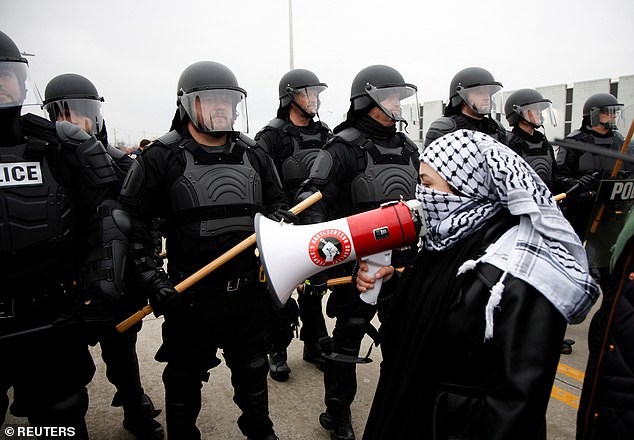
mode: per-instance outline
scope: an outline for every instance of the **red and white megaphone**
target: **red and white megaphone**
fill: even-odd
[[[258,213],[255,217],[255,232],[260,256],[266,275],[269,289],[275,301],[280,305],[285,304],[295,288],[311,276],[332,266],[363,258],[367,260],[372,274],[382,266],[391,264],[391,250],[417,243],[419,237],[425,235],[426,229],[421,203],[417,200],[388,202],[376,209],[351,216],[327,222],[298,226],[286,223],[273,221]],[[373,289],[361,295],[362,300],[375,305],[381,283],[378,279]]]

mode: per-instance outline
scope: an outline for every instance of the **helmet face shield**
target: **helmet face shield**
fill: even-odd
[[[101,102],[100,100],[80,98],[78,99],[62,99],[50,102],[44,105],[44,107],[52,121],[67,121],[80,127],[89,134],[96,134],[100,132],[103,127],[103,119]]]
[[[382,111],[395,122],[400,121],[407,122],[402,113],[402,106],[412,106],[418,109],[417,93],[417,89],[414,85],[406,84],[401,85],[376,87],[369,84],[366,87],[367,93]]]
[[[617,129],[617,123],[621,114],[623,108],[623,104],[615,104],[617,105],[612,105],[597,107],[592,107],[590,111],[590,118],[591,126],[596,126],[601,125],[608,129]]]
[[[203,132],[218,132],[237,131],[244,132],[248,131],[248,121],[245,94],[241,91],[230,89],[204,89],[183,93],[180,97],[180,104],[186,112],[190,119],[197,129]]]
[[[495,101],[493,98],[494,95],[502,90],[502,86],[498,84],[491,84],[487,85],[482,85],[466,88],[459,87],[457,91],[458,94],[466,104],[478,114],[485,115],[495,112]]]
[[[41,107],[41,99],[39,92],[30,78],[28,71],[28,66],[26,62],[5,61],[0,63],[0,108],[5,108],[36,105]]]
[[[514,111],[523,119],[535,127],[540,127],[547,124],[556,127],[557,125],[555,116],[551,102],[545,100],[540,102],[533,103],[520,106],[514,106]]]
[[[314,86],[309,86],[298,88],[287,88],[287,93],[291,100],[307,114],[312,117],[318,114],[321,103],[321,93],[325,91],[327,87],[323,85],[318,85]]]

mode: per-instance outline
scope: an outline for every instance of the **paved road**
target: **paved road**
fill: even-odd
[[[284,440],[328,440],[328,433],[319,426],[318,415],[324,410],[322,373],[317,368],[301,359],[302,343],[296,338],[289,348],[289,364],[292,370],[290,378],[287,382],[279,383],[269,379],[270,411],[278,436]],[[580,394],[587,355],[586,338],[589,317],[583,324],[568,327],[567,336],[577,341],[571,355],[562,355],[547,415],[549,440],[574,440],[576,408]],[[240,413],[233,402],[229,371],[223,363],[211,372],[210,380],[203,388],[203,407],[197,423],[205,439],[220,439],[225,440],[244,439],[235,423]],[[122,427],[122,409],[109,406],[115,390],[105,377],[105,369],[98,346],[92,349],[97,369],[93,382],[89,386],[91,402],[87,418],[91,438],[98,440],[134,440],[133,436]],[[161,375],[164,364],[158,363],[152,358],[160,344],[160,327],[163,321],[150,315],[145,320],[138,342],[138,353],[142,368],[142,380],[147,392],[159,408],[163,407],[164,394]],[[376,347],[372,353],[373,363],[358,366],[358,394],[353,406],[353,426],[357,435],[361,436],[377,382],[381,352]],[[5,423],[24,426],[25,420],[9,416]],[[370,347],[371,341],[367,336],[362,345],[363,354]],[[164,413],[157,419],[164,424]]]

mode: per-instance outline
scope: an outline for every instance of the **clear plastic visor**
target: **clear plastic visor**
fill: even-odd
[[[617,123],[621,114],[623,108],[623,104],[617,104],[619,105],[614,105],[592,108],[591,113],[591,120],[592,126],[601,125],[607,128],[612,129],[618,129]]]
[[[493,98],[494,95],[502,90],[502,86],[495,84],[483,85],[459,89],[458,93],[462,100],[470,106],[476,113],[484,115],[495,113],[495,101]]]
[[[29,75],[28,70],[28,66],[25,62],[5,61],[0,63],[0,108],[5,108],[25,106],[35,106],[40,107],[42,103],[39,92]]]
[[[207,89],[190,92],[183,94],[180,99],[181,104],[187,113],[190,119],[197,129],[203,132],[224,132],[231,131],[248,132],[248,120],[246,102],[246,96],[240,91],[228,89]]]
[[[555,115],[551,103],[546,101],[534,103],[521,106],[514,106],[514,111],[520,115],[524,120],[537,127],[548,125],[557,126]]]
[[[385,114],[393,120],[398,121],[408,122],[403,115],[403,107],[414,107],[418,110],[417,91],[415,86],[411,85],[393,86],[379,88],[369,85],[366,88],[368,94]]]
[[[323,97],[321,94],[328,88],[324,86],[310,86],[306,87],[293,89],[288,93],[293,102],[307,113],[313,116],[317,115],[321,106]]]
[[[81,98],[79,99],[64,99],[51,102],[44,105],[44,109],[48,112],[49,117],[51,121],[67,121],[82,128],[87,134],[96,134],[100,132],[103,127],[103,123],[102,106],[100,100]]]

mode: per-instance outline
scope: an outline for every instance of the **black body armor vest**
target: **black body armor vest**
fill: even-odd
[[[9,278],[16,278],[28,273],[38,272],[44,277],[44,271],[56,272],[70,260],[73,236],[72,209],[72,197],[69,189],[60,185],[51,171],[45,153],[48,143],[31,136],[26,143],[9,147],[0,147],[0,264]]]
[[[416,164],[411,162],[412,153],[418,149],[409,139],[400,133],[396,134],[393,147],[389,148],[378,145],[362,135],[356,128],[348,128],[337,134],[341,139],[350,144],[356,146],[355,151],[359,152],[362,157],[358,157],[358,163],[365,163],[365,168],[360,168],[361,173],[354,178],[351,183],[351,201],[353,209],[358,212],[377,207],[384,202],[403,199],[408,200],[414,198],[418,174]]]
[[[615,166],[616,160],[601,155],[584,152],[578,157],[578,168],[580,173],[583,174],[589,171],[602,171],[602,177],[608,177]],[[567,137],[575,140],[600,146],[612,151],[619,152],[624,142],[624,138],[617,132],[613,132],[613,136],[609,137],[604,137],[596,136],[591,133],[579,130],[576,130]],[[623,162],[622,169],[629,169],[631,166]]]
[[[234,232],[254,232],[253,219],[255,213],[262,210],[263,199],[261,178],[248,159],[247,148],[238,140],[231,146],[231,155],[223,152],[205,154],[205,163],[199,163],[186,144],[184,151],[186,165],[182,175],[174,183],[170,192],[173,216],[178,228],[186,228],[188,237],[196,234],[201,237],[209,237]]]
[[[27,144],[0,148],[0,213],[2,220],[0,224],[0,252],[5,256],[35,248],[52,246],[57,249],[64,248],[71,240],[71,199],[70,192],[56,181],[49,167],[44,154],[45,142],[30,138]]]
[[[531,167],[542,179],[549,189],[553,190],[554,166],[555,168],[554,155],[549,149],[551,149],[550,145],[543,140],[535,143],[523,138],[515,133],[509,132],[507,136],[508,141],[508,146],[525,160]]]
[[[285,145],[285,149],[292,151],[292,154],[283,161],[281,168],[281,176],[283,180],[283,186],[287,191],[287,195],[294,196],[295,192],[303,181],[308,177],[313,163],[319,151],[325,144],[328,140],[330,131],[326,126],[321,123],[314,124],[309,128],[295,126],[284,120],[279,118],[275,118],[269,123],[268,127],[283,132],[282,138]]]

